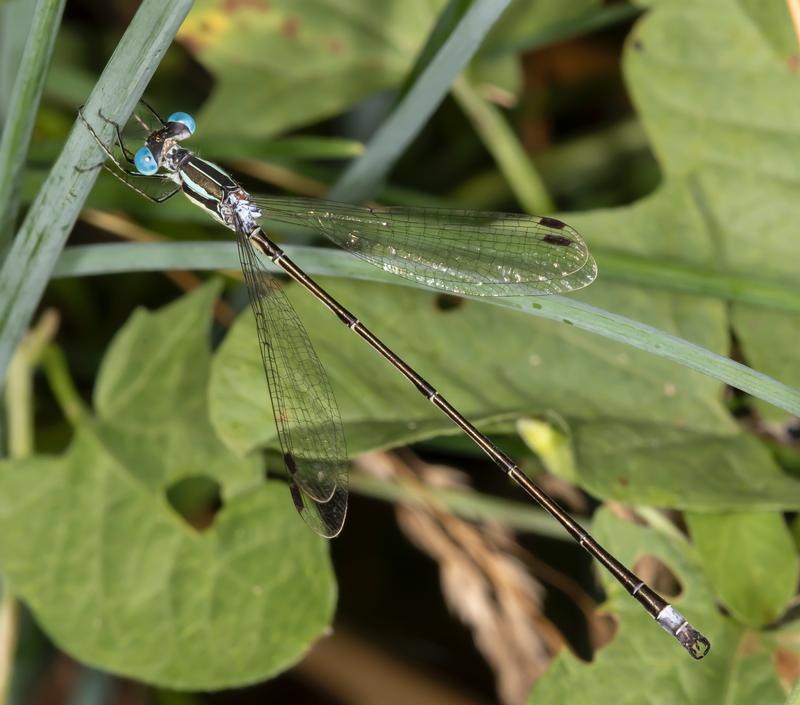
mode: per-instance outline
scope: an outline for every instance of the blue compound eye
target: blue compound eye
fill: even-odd
[[[188,114],[184,112],[176,112],[167,117],[167,122],[178,122],[184,124],[191,134],[194,134],[196,127],[195,120]]]
[[[147,146],[143,146],[134,154],[134,164],[137,170],[143,175],[154,175],[158,170],[159,166],[154,157],[151,151]]]

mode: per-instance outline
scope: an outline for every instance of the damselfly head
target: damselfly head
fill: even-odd
[[[149,146],[143,146],[134,154],[134,164],[138,172],[143,175],[148,176],[155,174],[158,170],[159,164]]]
[[[176,112],[167,117],[167,127],[173,131],[171,138],[179,141],[185,139],[194,134],[196,127],[195,120],[188,114],[184,112]]]
[[[167,152],[173,147],[174,143],[187,139],[195,132],[196,126],[195,120],[185,112],[177,112],[170,115],[164,126],[150,134],[145,145],[138,150],[134,156],[134,164],[139,173],[149,176],[155,174],[162,165],[162,160]]]

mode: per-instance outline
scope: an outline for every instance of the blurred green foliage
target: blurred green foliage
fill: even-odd
[[[415,137],[375,196],[390,203],[433,203],[482,209],[513,209],[552,200],[597,253],[601,277],[576,299],[652,326],[798,387],[798,260],[798,48],[783,0],[652,1],[641,11],[622,3],[513,0],[461,76],[472,94],[444,102],[424,125],[408,124]],[[38,389],[37,445],[43,454],[0,463],[0,563],[4,577],[57,645],[83,662],[149,683],[185,690],[217,689],[264,680],[295,664],[331,623],[336,590],[326,545],[306,531],[280,482],[262,482],[262,452],[279,448],[249,310],[225,332],[211,325],[212,301],[221,289],[213,282],[167,306],[174,288],[152,274],[54,281],[44,300],[63,312],[62,345],[78,390],[94,409],[69,428],[46,389]],[[788,412],[732,391],[684,366],[563,324],[470,300],[448,307],[436,294],[343,276],[323,283],[470,417],[527,455],[511,438],[517,417],[556,415],[566,427],[576,463],[564,477],[600,499],[684,511],[692,543],[677,531],[622,523],[603,508],[593,522],[598,538],[630,566],[653,554],[671,570],[682,588],[675,604],[713,641],[708,659],[693,664],[626,595],[602,577],[619,632],[589,665],[564,651],[535,685],[530,702],[597,703],[617,701],[779,703],[799,655],[797,622],[786,615],[796,597],[799,547],[782,514],[800,509],[799,449],[787,440]],[[245,174],[248,187],[322,193],[365,148],[446,41],[460,41],[457,22],[440,22],[438,43],[428,39],[443,11],[459,18],[473,3],[435,0],[197,0],[146,92],[160,110],[197,113],[196,149]],[[455,430],[301,290],[287,289],[333,379],[351,454],[421,442],[454,463],[480,464],[474,453],[445,438]],[[23,184],[29,200],[41,185],[75,117],[134,10],[136,3],[82,1],[67,8]],[[166,238],[197,241],[227,236],[200,212],[177,198],[158,208],[103,176],[86,206],[127,215]],[[197,476],[218,482],[223,506],[203,532],[191,527],[166,499]],[[364,570],[343,584],[345,619],[372,621],[347,605],[379,595],[402,604],[404,592]],[[342,565],[367,560],[354,552],[364,538],[344,531]],[[82,223],[72,234],[72,244],[90,244],[108,236]],[[487,496],[504,489],[486,485],[485,514],[504,514]],[[238,284],[223,293],[237,309],[245,305]],[[336,255],[317,247],[315,256],[335,269]],[[379,533],[381,521],[368,515],[358,526]],[[164,306],[153,314],[131,311],[136,305]]]

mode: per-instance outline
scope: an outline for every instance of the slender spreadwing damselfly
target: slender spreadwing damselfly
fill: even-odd
[[[134,153],[125,146],[120,127],[113,122],[121,159],[100,138],[80,111],[81,119],[117,170],[106,168],[130,188],[160,204],[179,192],[236,234],[239,256],[255,319],[264,369],[293,501],[300,515],[312,529],[325,538],[335,537],[343,526],[347,505],[348,470],[344,432],[331,385],[305,329],[284,292],[259,259],[262,254],[329,309],[343,323],[394,366],[419,392],[468,435],[497,466],[553,517],[697,660],[706,655],[711,645],[681,614],[606,550],[486,436],[475,427],[433,387],[286,255],[258,224],[264,214],[272,220],[309,227],[355,255],[383,269],[432,288],[467,296],[547,295],[579,290],[596,279],[596,265],[581,237],[572,228],[555,218],[431,208],[370,208],[303,198],[253,197],[219,166],[200,158],[179,144],[195,132],[195,120],[184,112],[175,112],[164,121],[153,108],[141,101],[158,124],[155,130],[137,118],[149,133],[144,146]],[[156,180],[172,188],[157,197],[133,184],[128,177]]]

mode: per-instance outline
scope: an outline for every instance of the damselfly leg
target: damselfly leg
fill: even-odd
[[[159,174],[149,175],[142,174],[138,171],[126,168],[117,158],[109,146],[102,140],[93,127],[87,120],[81,107],[78,112],[79,118],[107,157],[114,165],[118,171],[111,168],[104,162],[88,168],[82,167],[75,167],[80,172],[93,170],[101,166],[119,181],[140,195],[157,204],[163,203],[181,191],[181,187],[177,186],[165,193],[157,196],[146,192],[131,183],[118,172],[124,174],[129,177],[142,178],[163,183],[172,181],[168,175]],[[118,124],[106,118],[102,113],[98,113],[99,117],[114,128],[120,148],[125,158],[130,164],[134,164],[133,154],[126,147]]]

